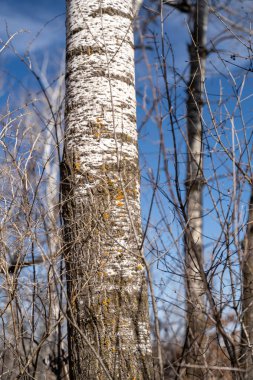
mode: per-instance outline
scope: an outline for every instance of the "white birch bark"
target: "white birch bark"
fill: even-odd
[[[187,357],[186,362],[192,365],[204,363],[205,345],[205,330],[206,326],[205,303],[204,295],[205,291],[200,268],[203,264],[202,219],[202,203],[203,169],[202,138],[203,131],[202,122],[203,84],[205,76],[206,56],[205,48],[208,17],[208,2],[205,0],[197,0],[194,15],[194,24],[191,44],[189,48],[190,58],[190,76],[188,86],[187,113],[188,147],[188,157],[186,187],[187,195],[187,215],[188,219],[185,234],[186,273],[187,291],[187,318],[188,324],[187,351]],[[205,378],[204,371],[193,367],[186,370],[186,379]]]
[[[67,0],[67,62],[66,85],[66,133],[62,177],[64,230],[69,304],[69,335],[70,379],[104,379],[109,378],[83,336],[87,337],[113,379],[147,380],[151,378],[151,353],[145,273],[142,254],[139,249],[141,242],[141,231],[138,156],[136,126],[136,107],[134,77],[133,22],[134,9],[132,0]],[[76,324],[84,335],[80,336]]]

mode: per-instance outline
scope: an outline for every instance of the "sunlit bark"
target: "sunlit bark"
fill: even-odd
[[[151,353],[145,272],[142,254],[139,248],[142,238],[140,212],[139,175],[136,124],[136,109],[134,75],[133,24],[134,11],[132,0],[67,0],[67,61],[66,84],[66,130],[64,156],[62,169],[63,211],[64,225],[65,255],[67,270],[68,296],[70,375],[71,379],[132,379],[145,380],[151,378]]]

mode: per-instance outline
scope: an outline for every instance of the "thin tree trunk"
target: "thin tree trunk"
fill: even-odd
[[[66,130],[64,156],[62,167],[63,213],[64,225],[65,257],[67,267],[69,336],[70,378],[77,380],[130,379],[147,380],[152,378],[152,357],[150,341],[146,280],[142,253],[139,249],[142,235],[140,213],[139,175],[136,124],[136,108],[134,74],[133,27],[133,3],[129,0],[67,0],[67,62],[66,85]]]
[[[244,254],[242,266],[243,287],[242,298],[242,342],[241,340],[242,348],[242,353],[241,357],[243,366],[246,371],[245,380],[249,380],[253,379],[253,190],[252,188],[249,204],[248,218],[248,222],[246,234],[244,241]]]
[[[187,320],[188,324],[187,343],[187,351],[186,360],[188,364],[195,365],[203,365],[205,352],[205,336],[206,322],[205,307],[204,286],[200,272],[200,268],[203,264],[202,219],[202,198],[203,176],[203,165],[202,142],[203,128],[202,123],[203,83],[205,76],[206,54],[206,37],[208,17],[208,2],[205,0],[197,0],[194,12],[194,24],[191,43],[189,47],[190,59],[190,75],[188,87],[187,112],[188,146],[188,157],[186,186],[187,224],[185,230],[186,277],[187,289]],[[205,379],[205,370],[197,368],[187,368],[186,373],[186,379]]]

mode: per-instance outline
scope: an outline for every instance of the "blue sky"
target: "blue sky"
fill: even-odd
[[[55,17],[59,16],[65,12],[65,0],[56,0],[52,1],[48,0],[33,1],[29,0],[24,0],[20,1],[14,0],[6,1],[8,0],[2,0],[1,3],[0,28],[1,37],[2,39],[6,38],[6,28],[5,24],[7,24],[10,34],[21,30],[25,30],[24,35],[20,36],[16,39],[16,46],[22,50],[20,51],[27,49],[27,43],[32,40],[45,24]],[[48,48],[53,44],[59,44],[61,45],[65,38],[64,34],[65,17],[63,16],[56,19],[52,22],[42,31],[41,36],[34,45],[33,49],[38,49],[44,47]]]
[[[52,1],[48,0],[36,1],[32,0],[1,0],[0,37],[4,42],[7,38],[6,24],[10,34],[24,30],[13,39],[13,47],[20,55],[24,56],[27,63],[32,62],[32,67],[38,73],[42,65],[47,60],[47,74],[52,81],[60,65],[59,62],[64,58],[65,36],[65,0],[59,0]],[[0,105],[4,105],[8,96],[15,102],[17,92],[22,84],[31,92],[38,88],[37,82],[23,63],[13,53],[13,48],[8,48],[1,56],[1,76]],[[177,71],[181,74],[188,65],[187,48],[187,43],[190,39],[186,17],[173,10],[165,23],[165,32],[173,47]],[[157,165],[157,155],[159,144],[159,137],[157,128],[154,122],[149,121],[140,135],[141,166],[155,170]],[[231,99],[231,83],[214,69],[215,65],[219,71],[225,72],[224,67],[216,53],[208,57],[207,72],[207,86],[214,95],[213,101],[219,92],[221,83],[224,91]],[[235,53],[244,57],[246,51],[241,44],[231,39],[220,45],[222,57],[231,61],[230,56]],[[138,91],[146,86],[148,96],[150,96],[149,85],[144,77],[146,72],[143,62],[136,65],[136,82]],[[221,24],[212,14],[209,25],[209,39],[223,29]],[[182,117],[185,112],[184,104],[185,94],[185,86],[181,83],[178,87],[177,92],[182,102],[177,111]],[[158,61],[153,50],[147,53],[152,65],[152,72],[154,79],[160,71],[156,67]],[[141,109],[142,98],[139,96],[138,120],[140,124],[144,115]],[[144,216],[150,195],[149,191],[143,199]],[[238,70],[236,66],[228,65],[233,74],[237,75]],[[157,36],[159,46],[159,26],[152,30]],[[155,79],[162,90],[163,86],[161,78]],[[245,60],[239,58],[239,64],[245,65]],[[251,73],[247,78],[248,83],[252,82]],[[185,174],[184,167],[180,170],[183,178]],[[145,18],[145,11],[141,10],[141,17]],[[230,100],[227,104],[228,108],[234,102]],[[249,94],[250,90],[248,86],[245,91]],[[244,111],[250,115],[246,106]],[[185,154],[184,148],[182,146],[182,154]],[[240,1],[233,1],[239,5]],[[168,80],[173,80],[171,75]],[[166,121],[164,127],[166,131]],[[173,173],[173,163],[171,169]],[[151,33],[150,29],[147,33]]]
[[[13,54],[14,50],[20,55],[29,59],[39,65],[40,65],[45,57],[49,59],[48,75],[53,74],[51,71],[56,64],[57,60],[62,59],[65,45],[65,0],[41,0],[39,1],[25,0],[20,1],[16,0],[1,0],[0,27],[0,38],[4,43],[8,38],[8,34],[18,33],[13,40],[13,44],[1,54],[1,70],[3,70],[0,74],[1,82],[0,97],[2,94],[2,105],[7,96],[13,91],[17,91],[17,80],[22,82],[23,85],[27,87],[27,81],[29,81],[29,85],[36,86],[36,81],[34,81],[24,64],[21,63],[19,58]],[[2,85],[8,81],[8,91],[5,91],[6,86]]]
[[[23,30],[13,41],[13,47],[21,56],[25,55],[26,63],[32,62],[32,67],[37,71],[47,60],[47,75],[53,80],[64,56],[65,38],[65,0],[1,0],[0,29],[0,39],[6,42],[7,38],[6,24],[10,34]],[[0,57],[1,61],[0,82],[0,107],[4,105],[8,97],[15,103],[21,86],[25,86],[31,92],[38,88],[38,84],[24,64],[13,53],[13,48],[8,48]],[[177,69],[180,74],[187,66],[187,45],[185,41],[189,41],[189,33],[185,16],[180,15],[176,12],[172,12],[166,23],[166,33],[172,44]],[[221,75],[226,71],[217,53],[208,57],[208,67],[207,71],[208,77],[206,84],[213,95],[213,106],[215,110],[217,96],[222,85],[224,96],[228,96],[228,100],[225,105],[231,112],[235,102],[233,91],[232,79]],[[147,169],[152,168],[155,173],[157,166],[157,156],[159,145],[159,136],[156,123],[149,121],[141,133],[140,148],[141,166],[143,170],[143,176],[147,176]],[[227,64],[239,85],[242,80],[242,72],[233,63],[247,67],[248,61],[244,58],[248,55],[243,46],[233,39],[224,41],[220,46],[222,58],[232,63]],[[147,88],[147,95],[150,95],[149,85],[144,77],[148,73],[142,61],[136,68],[137,90]],[[150,188],[144,180],[142,203],[144,218],[147,214],[151,193]],[[206,236],[213,237],[217,236],[217,229],[215,217],[210,217],[211,222],[204,224]],[[170,210],[171,206],[167,200],[163,200],[169,222],[174,224],[173,228],[176,236],[180,233],[173,214]],[[183,102],[185,98],[185,88],[181,83],[177,90],[178,95],[182,102],[177,111],[182,117],[185,113],[185,107]],[[244,104],[243,111],[246,117],[247,125],[251,127],[252,102],[250,97]],[[209,38],[213,36],[217,31],[222,30],[222,25],[212,16],[212,21],[209,25]],[[148,57],[152,66],[152,73],[155,78],[157,60],[153,51],[148,51]],[[252,72],[247,77],[247,84],[244,97],[250,95],[252,88]],[[227,192],[231,185],[231,180],[222,180],[221,187],[225,192],[224,203],[226,203]],[[168,122],[164,122],[165,137],[169,142],[166,148],[171,149],[171,143]],[[138,97],[139,104],[138,113],[139,126],[145,114],[141,110],[142,98]],[[151,219],[154,225],[160,220],[161,216],[155,208]],[[168,192],[161,169],[160,183],[163,189]],[[180,147],[182,155],[181,160],[185,160],[185,147],[183,142]],[[156,77],[158,87],[163,91],[162,79]],[[182,165],[181,172],[182,185],[185,175],[185,165]],[[248,193],[244,197],[244,211],[246,215]],[[236,126],[240,131],[241,125],[241,120],[238,116]],[[174,175],[173,160],[169,163],[172,176]],[[241,55],[234,61],[230,59],[233,54]],[[210,208],[210,199],[206,199],[205,208]],[[210,118],[206,112],[205,117],[206,121],[210,126]],[[153,29],[159,38],[159,27]],[[169,246],[168,238],[166,237],[163,242]],[[183,129],[186,122],[183,118],[181,124]],[[207,173],[211,174],[212,168],[207,167]],[[221,114],[225,118],[225,107]],[[143,10],[140,17],[145,17]],[[174,255],[174,247],[170,250]],[[224,167],[219,170],[224,173]],[[233,1],[239,5],[240,1]],[[171,74],[168,79],[172,81]],[[150,237],[154,234],[151,230]]]

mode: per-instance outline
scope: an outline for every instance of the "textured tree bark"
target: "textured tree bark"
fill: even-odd
[[[242,294],[242,334],[241,345],[242,349],[241,351],[242,365],[246,371],[244,378],[247,380],[253,379],[253,190],[252,188],[249,204],[248,218],[248,222],[246,234],[244,241],[244,254],[242,266],[243,289]]]
[[[134,74],[133,27],[134,8],[132,0],[67,0],[67,9],[66,130],[62,177],[64,233],[68,299],[70,378],[75,380],[116,379],[147,380],[152,378],[152,358],[150,338],[146,280],[142,253],[139,249],[142,237],[140,210],[139,175],[136,124],[136,108]]]
[[[186,362],[192,365],[203,365],[204,361],[205,348],[205,337],[206,321],[205,308],[204,285],[201,277],[200,268],[203,264],[202,229],[202,202],[203,170],[202,137],[203,132],[202,121],[203,85],[205,76],[206,56],[206,38],[208,18],[208,2],[205,0],[197,0],[196,3],[193,16],[193,24],[192,40],[189,47],[190,61],[190,76],[188,86],[187,113],[188,147],[188,156],[186,186],[187,222],[185,230],[186,279],[187,289],[187,320],[188,324],[187,341],[186,345],[187,349]],[[188,368],[186,374],[186,379],[204,379],[206,375],[204,370]]]

